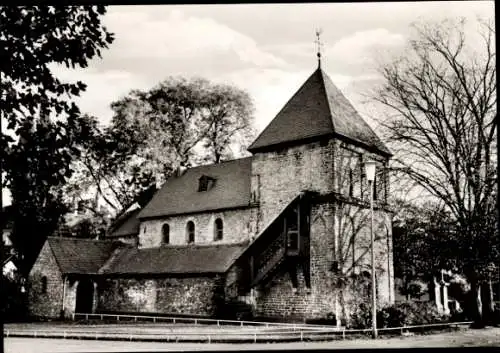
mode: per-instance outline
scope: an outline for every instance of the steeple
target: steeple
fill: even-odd
[[[334,136],[352,143],[356,143],[385,155],[391,155],[391,153],[370,127],[322,69],[318,67],[255,140],[248,149],[251,153],[267,150],[272,150],[286,144],[329,136]],[[319,50],[318,60],[321,56]]]
[[[320,39],[320,36],[322,32],[322,29],[320,28],[316,30],[316,39],[315,41],[317,49],[318,67],[319,68],[321,68],[321,48],[323,45],[323,44]]]

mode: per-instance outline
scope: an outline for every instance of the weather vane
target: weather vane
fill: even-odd
[[[320,39],[320,35],[322,34],[322,30],[321,28],[317,28],[315,32],[316,36],[316,40],[315,41],[317,48],[318,66],[319,68],[321,64],[321,49],[323,45],[323,44]]]

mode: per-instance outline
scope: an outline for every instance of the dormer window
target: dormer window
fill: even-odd
[[[207,191],[211,189],[214,185],[215,183],[215,179],[211,177],[206,175],[202,175],[199,179],[199,184],[198,191],[201,192]]]

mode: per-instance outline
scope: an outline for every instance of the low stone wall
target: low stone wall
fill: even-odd
[[[219,277],[208,277],[177,278],[145,279],[106,279],[98,285],[99,298],[97,310],[106,311],[143,312],[170,313],[205,315],[216,315],[217,297],[219,285]]]

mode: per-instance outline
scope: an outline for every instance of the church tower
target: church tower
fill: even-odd
[[[376,253],[376,272],[379,303],[394,302],[394,288],[392,254],[392,215],[387,206],[388,181],[387,166],[391,153],[321,67],[321,55],[318,50],[318,67],[284,106],[248,149],[252,154],[252,194],[259,209],[254,216],[256,224],[256,244],[248,251],[251,270],[251,281],[257,313],[267,316],[282,316],[322,317],[334,313],[339,322],[348,318],[350,312],[365,293],[369,302],[370,291],[370,223],[369,192],[364,172],[365,161],[377,162],[377,173],[374,185]]]

